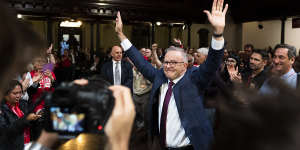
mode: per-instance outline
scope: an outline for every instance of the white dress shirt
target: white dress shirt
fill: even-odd
[[[185,135],[185,131],[181,123],[174,96],[173,92],[168,106],[168,111],[166,125],[166,143],[167,147],[171,147],[174,148],[179,147],[183,147],[189,145],[190,145],[190,141],[188,137]],[[158,125],[158,129],[160,126],[160,120],[162,111],[163,103],[168,87],[168,83],[163,83],[160,88],[159,103],[159,112],[158,116],[159,120]],[[218,41],[213,38],[212,37],[211,46],[214,50],[221,50],[224,46],[224,39],[220,41]],[[127,39],[126,39],[121,42],[122,49],[123,47],[124,51],[126,51],[132,46],[131,42]],[[185,75],[182,75],[182,76],[172,81],[175,83],[173,87],[177,85],[175,84]]]
[[[293,68],[291,68],[288,72],[280,77],[282,80],[292,88],[295,89],[297,88],[297,78],[298,74],[295,72]],[[259,90],[259,93],[265,95],[275,95],[279,92],[278,90],[273,88],[268,84],[269,80],[266,80],[263,84]]]
[[[169,103],[167,112],[166,129],[166,146],[169,147],[175,148],[178,147],[182,147],[186,146],[190,144],[190,141],[188,137],[187,138],[184,130],[181,124],[178,111],[173,92]],[[159,103],[158,123],[158,127],[160,127],[160,123],[163,105],[166,93],[168,89],[168,83],[171,81],[167,81],[169,82],[167,83],[162,84],[160,88]],[[183,75],[178,78],[174,80],[173,81],[174,84],[172,88],[177,85],[175,84],[185,75]]]
[[[113,64],[113,72],[114,82],[114,86],[115,84],[115,72],[116,62],[118,61],[112,60]],[[121,81],[121,61],[119,61],[118,68],[119,68],[120,78],[120,83]]]
[[[295,89],[297,88],[297,73],[295,72],[293,68],[292,68],[288,71],[290,72],[288,72],[280,77],[280,78],[284,80],[285,82],[286,83],[290,86]]]

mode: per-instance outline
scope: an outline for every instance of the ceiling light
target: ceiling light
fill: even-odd
[[[104,10],[102,9],[100,9],[99,13],[102,14],[104,13]]]
[[[23,17],[21,14],[17,14],[17,18],[20,19]]]
[[[159,26],[163,23],[160,22],[156,22],[156,25]]]
[[[107,6],[111,4],[106,3],[94,3],[97,5],[102,6]]]
[[[66,20],[68,21],[64,21],[60,23],[60,27],[81,27],[82,23],[81,21],[70,21]]]

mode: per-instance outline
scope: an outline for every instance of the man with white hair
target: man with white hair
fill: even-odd
[[[209,49],[207,48],[203,48],[205,47],[197,49],[197,51],[198,52],[194,53],[195,61],[195,66],[197,66],[197,67],[204,63],[207,57]]]
[[[223,0],[214,0],[212,10],[211,12],[206,10],[204,11],[207,15],[214,32],[211,43],[210,51],[207,57],[207,61],[196,70],[188,69],[188,59],[186,54],[183,49],[172,47],[168,48],[162,64],[163,68],[159,69],[155,68],[149,63],[143,57],[127,38],[123,32],[123,25],[120,13],[118,12],[117,14],[115,30],[125,52],[130,59],[142,74],[146,78],[152,83],[152,88],[150,94],[148,109],[148,113],[149,133],[153,142],[159,141],[159,145],[157,145],[156,149],[188,150],[209,150],[212,143],[213,135],[212,127],[209,121],[205,115],[203,104],[203,91],[207,86],[222,62],[224,46],[223,32],[225,27],[225,17],[228,7],[227,3],[223,9]]]

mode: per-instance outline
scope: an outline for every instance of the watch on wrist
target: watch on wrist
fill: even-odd
[[[223,33],[219,34],[213,33],[213,37],[218,38],[223,36]]]

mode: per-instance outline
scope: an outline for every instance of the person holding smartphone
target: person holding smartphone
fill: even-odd
[[[1,107],[2,112],[0,116],[0,128],[13,128],[17,126],[13,126],[17,120],[22,119],[25,117],[27,122],[23,127],[19,127],[22,129],[15,129],[18,130],[23,130],[23,132],[21,132],[15,135],[8,135],[6,140],[4,140],[9,142],[5,143],[2,143],[4,148],[5,147],[8,149],[18,149],[29,143],[31,139],[31,135],[30,131],[31,121],[35,121],[42,116],[34,113],[30,113],[29,115],[25,116],[26,113],[27,115],[28,107],[27,102],[21,99],[22,94],[23,96],[22,84],[16,80],[12,80],[8,85],[5,91],[4,95],[4,100],[2,100]]]
[[[34,78],[37,76],[41,76],[37,90],[32,93],[30,97],[29,103],[32,104],[36,103],[37,99],[41,97],[44,92],[53,92],[54,90],[54,86],[56,78],[54,73],[51,70],[51,66],[48,65],[50,64],[47,64],[46,58],[42,57],[38,57],[33,60],[34,70],[30,72],[32,78]],[[32,128],[33,132],[32,138],[35,139],[38,137],[43,127],[42,123],[42,119],[39,119],[34,126],[34,128]],[[35,107],[33,112],[38,115],[42,115],[43,113],[45,103],[43,99],[39,104]]]
[[[42,76],[41,80],[39,82],[39,86],[37,92],[32,95],[31,99],[34,104],[36,100],[38,98],[39,98],[44,91],[52,91],[54,90],[53,86],[56,79],[55,74],[49,69],[51,68],[47,68],[46,61],[44,58],[40,57],[33,59],[34,70],[31,72],[30,73],[32,78],[34,78],[36,76]],[[34,112],[39,113],[44,107],[44,102],[43,102],[35,108]]]

